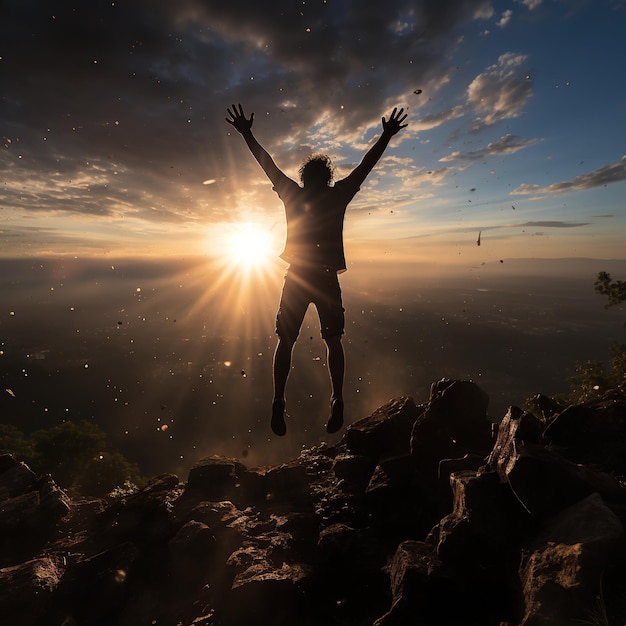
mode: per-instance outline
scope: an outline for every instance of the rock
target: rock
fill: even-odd
[[[353,423],[348,428],[344,438],[345,443],[352,454],[364,456],[376,460],[381,458],[399,456],[409,452],[410,435],[415,422],[421,413],[421,410],[410,397],[403,397],[392,400],[369,416]]]
[[[556,452],[549,449],[544,446],[513,438],[508,441],[508,445],[498,449],[489,457],[489,467],[495,467],[502,481],[507,482],[522,506],[536,519],[545,519],[596,491],[600,492],[608,502],[622,504],[626,502],[626,491],[620,481],[614,477],[589,467],[580,466],[569,461]]]
[[[332,465],[332,471],[337,478],[345,481],[350,488],[356,491],[364,490],[369,482],[376,464],[374,460],[368,456],[345,453],[340,453],[335,458]]]
[[[486,416],[489,400],[487,394],[474,383],[467,381],[453,381],[444,379],[432,385],[429,402],[425,410],[415,422],[411,436],[411,453],[422,470],[431,475],[436,475],[438,464],[442,458],[461,457],[468,453],[486,456],[492,444],[491,435],[492,425]]]
[[[411,531],[424,536],[437,521],[440,507],[432,481],[425,478],[417,469],[411,456],[407,454],[402,456],[382,460],[376,467],[365,492],[365,499],[363,505],[369,513],[370,523],[386,528],[385,534],[398,541],[398,537]]]
[[[11,498],[33,489],[37,479],[36,475],[30,470],[26,464],[16,461],[11,454],[5,454],[0,456],[0,501]]]
[[[71,500],[67,494],[61,489],[49,475],[45,475],[38,481],[38,489],[40,496],[41,515],[47,519],[57,521],[68,515],[71,509]]]
[[[417,541],[404,541],[398,546],[391,565],[390,574],[393,601],[389,611],[374,622],[374,626],[403,626],[414,623],[417,618],[420,625],[458,624],[465,607],[463,603],[459,601],[463,594],[462,584],[453,571],[447,568],[437,556],[430,545]],[[456,598],[456,602],[450,602],[450,598]]]
[[[61,563],[56,558],[46,557],[40,557],[35,559],[9,567],[0,569],[0,614],[4,623],[14,626],[29,626],[37,623],[47,613],[54,594],[58,587],[62,573]]]
[[[168,547],[172,562],[172,566],[175,577],[185,585],[201,585],[205,583],[209,569],[208,565],[216,549],[216,539],[210,528],[202,522],[190,521],[184,525],[168,543]]]
[[[507,486],[501,483],[495,472],[485,472],[461,471],[450,476],[450,482],[453,494],[453,510],[433,528],[427,539],[433,545],[442,561],[463,570],[468,566],[472,569],[503,568],[503,559],[507,559],[506,550],[510,547],[514,549],[519,542],[530,522],[530,518],[519,504]]]
[[[212,456],[201,460],[190,470],[187,482],[187,488],[201,490],[207,500],[233,500],[233,493],[242,475],[247,471],[245,466],[236,459],[219,456]]]
[[[4,495],[11,494],[0,502],[0,566],[8,566],[35,557],[50,538],[57,523],[70,511],[70,501],[68,497],[48,475],[38,479],[26,465],[5,459],[4,465],[9,467],[4,473],[5,479]]]
[[[75,620],[77,624],[103,624],[114,615],[120,614],[124,611],[135,574],[139,574],[139,549],[131,543],[125,542],[85,558],[80,557],[68,566],[62,577],[57,598],[56,614]],[[68,598],[72,599],[68,606],[62,601]],[[133,594],[133,603],[139,594]]]
[[[539,443],[544,424],[532,414],[524,412],[517,407],[511,406],[498,426],[496,441],[487,460],[487,466],[495,470],[504,478],[507,473],[507,469],[512,457],[515,457],[515,441]]]
[[[545,530],[532,540],[527,547],[520,570],[525,606],[522,624],[526,626],[554,626],[582,621],[592,613],[597,594],[601,592],[602,578],[616,567],[615,555],[623,552],[624,531],[620,520],[605,504],[599,494],[595,493],[563,511],[547,524]]]
[[[261,468],[249,472],[249,476],[256,476],[258,495],[262,495],[265,502],[268,506],[276,507],[284,504],[297,502],[301,504],[310,504],[310,480],[305,463],[300,460],[296,460],[276,467]]]
[[[606,472],[621,475],[626,474],[626,390],[616,389],[605,394],[602,398],[579,405],[567,407],[551,419],[543,435],[562,450],[562,454],[575,463],[592,464]]]
[[[608,614],[625,624],[626,553],[622,529],[626,516],[626,491],[618,475],[610,475],[600,461],[620,449],[618,403],[586,405],[556,414],[544,400],[539,418],[511,406],[492,439],[487,396],[472,382],[443,380],[433,385],[429,402],[418,406],[410,397],[397,398],[348,428],[340,443],[304,450],[297,459],[275,466],[249,469],[236,459],[215,456],[194,465],[185,484],[174,474],[159,475],[135,493],[120,491],[106,499],[69,498],[49,476],[40,477],[7,454],[0,457],[0,619],[19,626],[120,626],[165,625],[242,626],[255,623],[277,626],[366,625],[536,626],[565,623],[557,620],[585,617],[603,580]],[[605,422],[590,426],[588,410]],[[593,441],[593,455],[584,449],[585,435]]]
[[[484,457],[474,454],[467,454],[460,458],[442,459],[440,460],[438,466],[438,479],[449,484],[449,478],[451,474],[466,471],[478,471],[481,467],[485,465],[485,461]]]
[[[25,523],[28,519],[33,517],[39,508],[40,502],[39,492],[35,491],[30,491],[21,495],[6,499],[0,504],[0,529],[7,530],[13,530]]]
[[[312,580],[312,567],[306,564],[289,562],[281,559],[277,561],[273,559],[272,550],[261,550],[251,547],[241,549],[233,554],[227,564],[235,569],[235,576],[227,602],[223,608],[224,619],[227,624],[252,622],[285,625],[293,623],[294,615],[302,615],[304,624],[312,608],[307,602],[307,592]]]
[[[175,534],[172,510],[172,503],[181,495],[178,486],[178,478],[169,474],[166,478],[158,477],[149,482],[143,489],[120,501],[115,502],[98,516],[98,523],[109,538],[122,542],[127,540],[137,544],[149,544],[154,542],[167,541]]]
[[[563,408],[557,401],[543,394],[537,394],[530,399],[529,404],[533,407],[532,411],[537,411],[537,417],[545,424],[555,415],[560,412]]]

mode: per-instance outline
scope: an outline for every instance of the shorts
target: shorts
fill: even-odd
[[[326,269],[304,269],[291,267],[286,272],[279,308],[276,319],[276,332],[279,337],[294,342],[297,338],[309,304],[313,303],[316,307],[320,321],[321,334],[324,339],[342,336],[344,332],[345,320],[341,294],[337,273]]]

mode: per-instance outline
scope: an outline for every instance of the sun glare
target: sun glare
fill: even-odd
[[[234,263],[245,266],[255,266],[259,264],[263,264],[268,258],[271,252],[271,241],[270,234],[260,228],[253,225],[247,225],[232,233],[227,239],[227,243],[228,253]]]
[[[277,255],[275,248],[275,243],[272,233],[264,226],[253,223],[241,223],[239,224],[229,224],[219,236],[218,246],[212,245],[213,253],[217,253],[223,263],[233,269],[258,270],[264,270]]]

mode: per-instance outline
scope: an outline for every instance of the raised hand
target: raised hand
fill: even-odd
[[[226,110],[231,119],[225,117],[225,120],[235,128],[239,133],[243,134],[247,131],[250,131],[253,123],[254,113],[251,113],[250,118],[246,119],[241,103],[238,107],[234,104]]]
[[[407,113],[403,115],[404,108],[402,108],[398,111],[396,106],[393,110],[387,121],[384,116],[382,119],[383,132],[390,136],[392,136],[399,132],[402,128],[405,128],[409,124],[403,124],[407,117]]]

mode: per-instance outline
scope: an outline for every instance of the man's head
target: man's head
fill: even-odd
[[[305,187],[321,187],[330,185],[333,179],[334,169],[331,159],[327,155],[321,154],[317,154],[309,157],[305,160],[299,170],[300,179]]]

